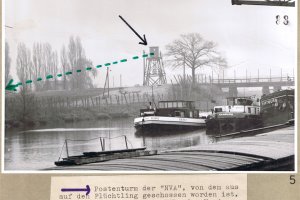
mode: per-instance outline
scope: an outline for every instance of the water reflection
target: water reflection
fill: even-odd
[[[202,144],[204,144],[213,143],[214,141],[213,137],[208,137],[206,134],[204,129],[200,130],[187,132],[176,132],[172,133],[168,132],[160,132],[159,134],[155,133],[156,134],[151,135],[151,132],[147,132],[147,134],[135,133],[136,137],[144,139],[143,140],[143,142],[146,147],[151,147],[152,149],[165,150],[171,150],[195,146]]]
[[[126,143],[123,135],[127,137],[127,144],[129,148],[139,148],[145,146],[149,149],[168,150],[194,146],[198,145],[211,143],[215,142],[212,136],[207,136],[204,129],[195,131],[176,133],[171,133],[155,135],[137,135],[133,126],[133,118],[101,121],[87,121],[68,124],[60,124],[44,126],[33,130],[7,130],[5,133],[5,170],[36,170],[55,166],[53,162],[58,160],[59,156],[66,157],[66,153],[65,141],[67,138],[68,151],[69,155],[77,155],[83,152],[98,151],[102,150],[101,142],[99,138],[105,138],[105,150],[126,149]],[[114,138],[110,140],[107,138]]]

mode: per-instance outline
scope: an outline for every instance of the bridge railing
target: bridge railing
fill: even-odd
[[[294,77],[270,77],[268,78],[245,78],[227,79],[215,79],[211,80],[210,78],[209,82],[205,82],[207,83],[218,84],[226,84],[243,83],[256,83],[261,82],[259,83],[274,82],[292,82],[294,81]]]

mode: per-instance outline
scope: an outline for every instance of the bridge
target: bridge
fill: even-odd
[[[282,77],[255,78],[241,78],[223,79],[225,78],[211,79],[211,78],[207,80],[206,78],[201,80],[200,81],[199,83],[203,85],[214,85],[220,88],[228,88],[229,90],[229,95],[232,96],[237,96],[237,88],[254,87],[261,87],[264,94],[266,94],[270,93],[270,87],[273,87],[274,90],[280,90],[282,87],[287,86],[295,86],[295,82],[294,77],[284,77],[280,76]]]

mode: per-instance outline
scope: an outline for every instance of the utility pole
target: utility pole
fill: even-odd
[[[107,66],[107,72],[108,80],[107,78],[108,82],[108,97],[109,95],[109,88],[110,90],[109,83],[109,68]]]
[[[105,82],[103,93],[103,97],[104,97],[106,89],[106,85],[107,87],[108,95],[109,97],[109,67],[107,67],[107,70]]]
[[[236,82],[236,71],[234,69],[234,82]]]
[[[184,53],[184,57],[183,68],[183,75],[184,85],[186,81],[186,77],[185,66],[185,55]]]
[[[120,87],[122,87],[122,75],[120,73]]]
[[[146,74],[146,60],[144,56],[143,58],[143,85],[147,85]],[[145,51],[143,49],[143,55],[145,55]],[[121,74],[120,76],[120,86],[121,84]]]

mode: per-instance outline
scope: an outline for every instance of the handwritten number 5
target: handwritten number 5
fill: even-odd
[[[295,182],[296,184],[295,175],[290,175],[290,184],[295,184]]]

